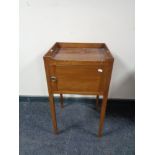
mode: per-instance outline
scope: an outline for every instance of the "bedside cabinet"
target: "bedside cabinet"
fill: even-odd
[[[99,95],[103,95],[103,99],[101,107],[99,126],[98,134],[99,138],[102,134],[102,131],[104,123],[104,120],[106,109],[108,94],[110,82],[112,70],[114,59],[112,55],[107,47],[105,43],[65,43],[59,42],[54,44],[52,48],[44,55],[44,62],[47,81],[49,97],[51,114],[54,132],[58,133],[55,108],[54,98],[54,94],[60,94],[61,107],[63,107],[63,94],[71,94],[92,95],[96,95],[96,104],[98,107],[98,101]]]

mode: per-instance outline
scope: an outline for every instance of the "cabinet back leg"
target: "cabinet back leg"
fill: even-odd
[[[99,95],[97,95],[96,98],[96,109],[98,109],[99,105]]]
[[[60,98],[61,108],[64,108],[63,100],[63,96],[64,95],[60,94]]]

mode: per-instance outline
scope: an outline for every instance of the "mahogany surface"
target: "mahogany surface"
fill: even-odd
[[[53,126],[55,133],[58,133],[58,131],[56,119],[55,106],[53,94],[60,94],[61,107],[63,107],[63,98],[62,94],[72,94],[93,95],[97,95],[97,99],[96,104],[98,107],[98,98],[100,94],[104,97],[102,102],[100,118],[98,136],[101,136],[104,123],[105,114],[107,101],[110,82],[112,70],[114,59],[108,48],[105,43],[66,43],[58,42],[53,45],[47,52],[44,56],[44,60],[47,83],[50,102],[51,114],[52,118]]]

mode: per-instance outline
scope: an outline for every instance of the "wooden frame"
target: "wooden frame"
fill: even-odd
[[[63,107],[63,94],[73,94],[92,95],[96,95],[96,105],[98,108],[98,99],[100,94],[104,97],[102,102],[100,118],[98,136],[101,137],[103,128],[106,109],[109,88],[112,70],[114,59],[112,55],[107,47],[105,43],[64,43],[60,42],[53,45],[48,51],[44,56],[44,62],[46,74],[47,82],[49,97],[51,113],[54,131],[56,133],[58,133],[57,123],[56,119],[55,106],[53,94],[60,94],[60,100],[62,109]]]

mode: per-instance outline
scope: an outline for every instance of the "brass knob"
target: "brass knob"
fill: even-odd
[[[50,79],[51,77],[52,82],[56,82],[56,80],[57,80],[55,76],[51,76]]]
[[[103,69],[99,68],[98,71],[99,72],[103,72]]]

